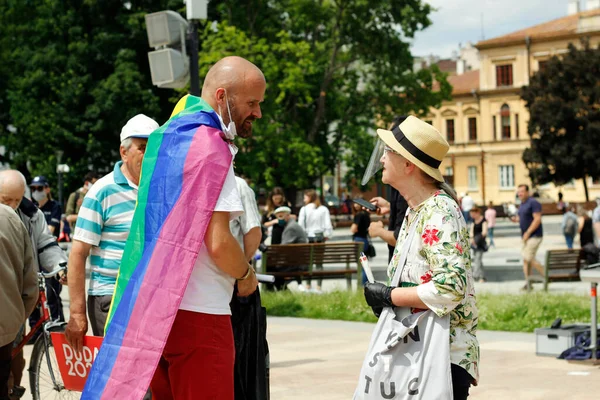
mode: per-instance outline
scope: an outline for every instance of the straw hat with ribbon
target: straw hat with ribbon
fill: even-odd
[[[398,126],[390,130],[378,129],[377,133],[379,137],[385,144],[408,160],[414,164],[431,177],[440,182],[445,182],[439,167],[443,159],[449,150],[449,146],[447,142],[442,136],[432,125],[413,116],[409,116]]]

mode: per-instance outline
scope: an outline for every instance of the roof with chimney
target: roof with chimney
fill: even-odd
[[[528,36],[532,40],[547,40],[564,37],[574,36],[582,32],[580,20],[597,17],[600,18],[600,9],[592,9],[550,21],[498,37],[478,42],[475,46],[479,49],[498,47],[513,44],[523,43]],[[593,31],[600,31],[599,25],[595,23],[596,27]]]

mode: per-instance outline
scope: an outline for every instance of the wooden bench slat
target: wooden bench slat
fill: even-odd
[[[551,250],[547,251],[546,256],[544,286],[544,290],[547,290],[549,282],[572,281],[576,281],[580,280],[579,272],[583,261],[585,262],[585,256],[583,251],[579,249],[562,249],[560,250]]]
[[[290,278],[299,277],[310,277],[327,278],[346,277],[348,281],[348,288],[351,287],[350,283],[351,275],[356,274],[359,285],[362,281],[358,277],[360,269],[359,260],[359,251],[362,247],[362,243],[352,242],[335,242],[331,243],[296,244],[284,245],[275,245],[269,246],[263,254],[263,271],[278,277]],[[340,264],[348,266],[352,263],[353,268],[322,270],[315,270],[315,265],[326,265],[329,264]],[[281,267],[292,267],[301,266],[312,267],[312,271],[293,271],[289,272],[277,271]]]

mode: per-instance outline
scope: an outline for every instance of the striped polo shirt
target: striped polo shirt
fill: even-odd
[[[89,259],[91,267],[91,278],[89,288],[89,295],[100,296],[113,294],[117,276],[126,242],[129,234],[137,198],[138,187],[128,180],[121,171],[122,162],[120,161],[114,166],[114,171],[97,181],[88,192],[83,201],[78,215],[75,232],[73,239],[93,245]]]

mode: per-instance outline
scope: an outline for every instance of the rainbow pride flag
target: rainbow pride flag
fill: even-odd
[[[206,231],[232,161],[232,155],[222,135],[220,120],[212,108],[200,98],[188,95],[179,101],[170,119],[150,136],[144,157],[136,207],[129,237],[124,251],[103,344],[93,365],[82,396],[83,399],[142,399],[148,388],[162,353],[200,250]]]

